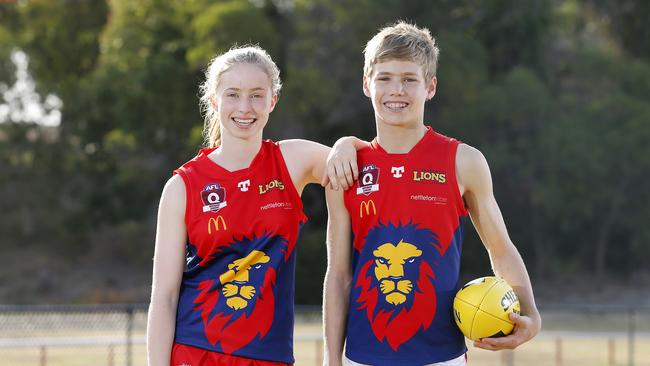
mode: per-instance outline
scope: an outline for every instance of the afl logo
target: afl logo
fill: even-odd
[[[201,197],[203,204],[203,212],[218,212],[222,208],[227,206],[226,197],[226,193],[225,188],[218,183],[211,183],[206,185],[201,193]]]
[[[367,164],[362,168],[361,177],[359,180],[359,186],[357,189],[357,195],[363,194],[367,196],[374,192],[378,191],[379,189],[378,179],[379,175],[379,168],[373,164]]]

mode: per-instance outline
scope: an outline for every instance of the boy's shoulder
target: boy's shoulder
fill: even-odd
[[[427,127],[428,131],[426,132],[432,136],[432,138],[433,138],[437,140],[442,141],[449,143],[457,143],[461,144],[463,143],[461,140],[451,136],[446,135],[434,130],[430,127]]]
[[[477,162],[486,159],[480,150],[472,146],[462,142],[460,142],[458,146],[457,153],[457,162]]]

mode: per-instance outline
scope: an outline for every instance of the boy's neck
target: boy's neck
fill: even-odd
[[[409,152],[424,136],[427,130],[426,126],[423,124],[418,124],[414,126],[393,126],[385,124],[377,124],[377,141],[382,148],[387,152],[391,154],[404,154]]]

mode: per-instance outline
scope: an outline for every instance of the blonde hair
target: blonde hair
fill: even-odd
[[[437,65],[439,50],[430,32],[427,28],[420,28],[413,24],[410,24],[404,21],[400,21],[382,29],[368,42],[364,50],[364,76],[369,77],[372,73],[374,64],[393,60],[410,61],[417,63],[422,67],[424,75],[426,81],[430,81],[436,74]]]
[[[271,82],[271,88],[274,96],[279,95],[282,86],[279,74],[279,69],[270,56],[265,50],[255,45],[249,45],[240,47],[233,47],[228,51],[212,59],[205,73],[205,81],[200,86],[200,105],[201,111],[204,116],[204,124],[203,135],[205,143],[207,147],[215,147],[219,145],[220,141],[220,123],[218,113],[213,105],[213,101],[216,97],[216,93],[222,74],[230,69],[232,66],[240,64],[249,64],[259,66],[268,76]]]

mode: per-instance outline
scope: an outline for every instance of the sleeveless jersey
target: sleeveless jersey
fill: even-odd
[[[424,136],[408,154],[389,154],[374,140],[370,146],[358,152],[359,178],[353,187],[344,193],[344,202],[350,216],[353,235],[352,274],[347,329],[346,356],[355,362],[376,365],[422,365],[454,359],[466,352],[464,339],[453,319],[453,299],[459,287],[459,274],[464,221],[468,215],[459,191],[455,173],[455,160],[458,141],[439,134],[428,128]]]
[[[177,310],[175,342],[221,353],[255,359],[289,363],[293,363],[293,340],[295,257],[295,246],[299,231],[306,218],[302,210],[302,202],[293,184],[278,144],[264,139],[260,150],[248,168],[231,172],[211,161],[207,156],[215,149],[202,149],[196,157],[174,172],[182,177],[187,191],[185,221],[188,237],[186,248],[186,268],[183,274]]]

